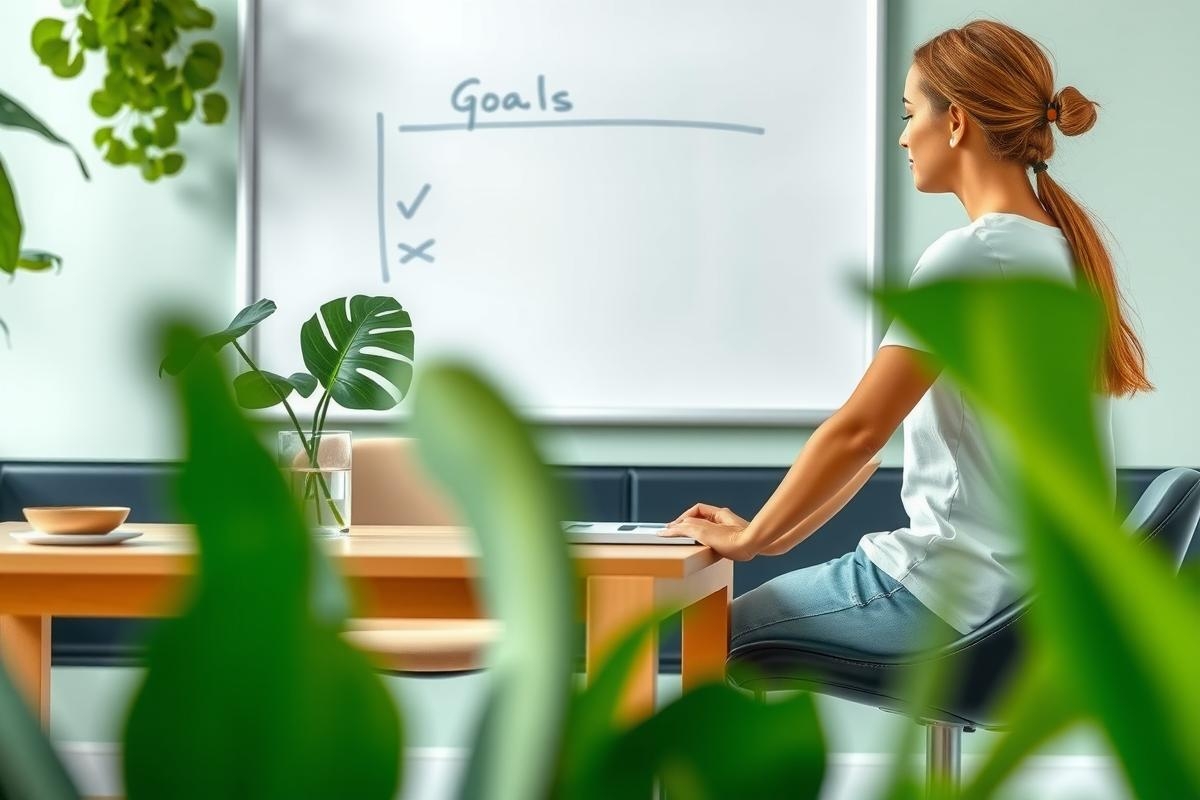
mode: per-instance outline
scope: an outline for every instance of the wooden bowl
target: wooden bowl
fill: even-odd
[[[51,534],[105,534],[115,529],[125,521],[130,512],[130,507],[59,506],[57,507],[27,507],[23,509],[24,517],[38,531]]]

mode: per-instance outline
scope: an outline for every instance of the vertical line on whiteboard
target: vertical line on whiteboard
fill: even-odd
[[[384,118],[382,112],[377,112],[376,118],[377,126],[377,209],[380,262],[383,282],[388,283],[390,279],[387,257],[387,241],[384,202],[384,179],[385,175],[384,162]]]

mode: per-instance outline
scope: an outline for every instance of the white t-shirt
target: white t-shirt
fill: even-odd
[[[903,505],[910,519],[910,527],[866,534],[859,544],[871,561],[962,634],[968,633],[1029,591],[1028,569],[1020,532],[1012,528],[1011,514],[999,490],[1001,475],[984,439],[983,425],[959,388],[943,372],[904,421]],[[1075,265],[1070,248],[1060,229],[1014,214],[988,212],[967,226],[947,232],[926,250],[915,267],[909,283],[910,287],[949,278],[1033,275],[1075,283]],[[1111,417],[1108,400],[1097,394],[1096,406],[1102,449],[1112,465]],[[879,346],[899,345],[920,350],[929,349],[898,323],[892,324]]]

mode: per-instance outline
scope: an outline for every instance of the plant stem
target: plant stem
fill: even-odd
[[[319,400],[314,411],[312,428],[310,432],[310,440],[316,443],[312,448],[311,466],[317,469],[317,459],[319,455],[320,438],[324,431],[325,417],[331,398],[327,388]],[[331,509],[338,518],[339,527],[344,524],[331,502]],[[318,504],[317,508],[318,524],[323,524],[320,506]],[[323,478],[318,470],[317,477],[323,482]],[[308,497],[308,488],[306,484],[305,496]],[[328,497],[328,490],[325,491]]]
[[[265,377],[260,369],[235,339],[232,344],[250,369],[260,376],[276,395],[285,409],[300,439],[303,448],[312,468],[317,468],[317,447],[313,446],[310,438],[306,438],[302,427],[297,417],[286,398],[274,384]],[[332,513],[339,527],[344,527],[344,522],[334,503],[329,490],[322,475],[318,472],[316,477]],[[310,474],[306,478],[305,499],[309,496],[308,488],[311,480]],[[318,516],[320,513],[320,503],[317,503]]]

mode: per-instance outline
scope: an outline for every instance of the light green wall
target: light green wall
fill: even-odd
[[[889,142],[897,141],[901,128],[899,99],[913,48],[941,30],[984,16],[997,19],[1031,34],[1048,48],[1057,63],[1057,88],[1072,84],[1102,106],[1096,128],[1078,139],[1056,134],[1057,154],[1050,162],[1051,174],[1106,225],[1119,245],[1113,252],[1122,283],[1139,318],[1151,379],[1159,389],[1150,396],[1114,403],[1114,429],[1119,466],[1197,465],[1200,461],[1200,428],[1188,422],[1200,385],[1193,345],[1200,335],[1195,303],[1200,296],[1200,284],[1191,231],[1200,210],[1200,163],[1191,156],[1190,134],[1200,122],[1200,107],[1190,101],[1200,69],[1200,51],[1194,45],[1200,26],[1200,3],[1156,0],[1135,3],[1113,0],[1072,3],[1019,0],[964,2],[960,0],[897,0],[890,3],[888,76]],[[967,221],[954,196],[923,196],[913,191],[905,160],[891,160],[886,185],[888,264],[909,269],[925,246],[944,231]]]
[[[192,130],[183,137],[190,162],[184,179],[148,187],[133,171],[115,170],[99,160],[89,144],[95,123],[86,106],[96,72],[71,82],[58,81],[36,63],[27,40],[34,19],[58,10],[57,2],[44,1],[0,6],[0,86],[24,101],[87,154],[94,181],[84,184],[66,153],[26,134],[0,132],[0,151],[14,177],[29,229],[28,244],[58,251],[68,260],[62,275],[24,275],[0,288],[0,314],[12,327],[13,348],[0,351],[0,458],[154,459],[177,454],[166,387],[155,379],[145,333],[149,309],[182,306],[214,324],[223,324],[235,307],[234,192],[237,146],[235,125]],[[1200,430],[1186,422],[1200,383],[1194,368],[1191,343],[1200,332],[1190,305],[1200,294],[1200,274],[1185,251],[1199,206],[1200,165],[1184,151],[1200,110],[1189,102],[1200,59],[1193,42],[1200,25],[1200,4],[1163,0],[1139,3],[1099,0],[1085,6],[1024,0],[972,4],[953,0],[896,0],[889,4],[887,97],[886,174],[886,257],[891,275],[903,278],[929,241],[968,221],[953,197],[916,194],[896,142],[900,129],[898,100],[912,47],[937,31],[984,14],[1012,23],[1047,43],[1061,67],[1060,86],[1071,82],[1103,106],[1097,128],[1077,140],[1065,140],[1052,163],[1053,174],[1096,212],[1116,236],[1118,265],[1140,319],[1156,394],[1116,404],[1117,461],[1125,467],[1200,463]],[[542,431],[547,457],[562,464],[783,465],[793,458],[809,432],[801,429],[563,427]],[[235,0],[212,0],[220,25],[218,36],[233,61]],[[900,443],[893,440],[884,463],[899,463]],[[236,71],[230,63],[223,87],[232,94]],[[358,429],[372,434],[388,428],[373,424]]]

